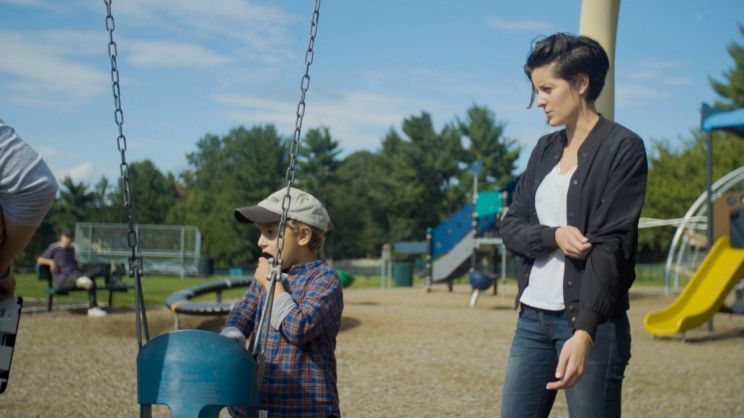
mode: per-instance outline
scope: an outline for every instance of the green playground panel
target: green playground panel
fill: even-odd
[[[479,192],[476,203],[476,211],[479,217],[487,216],[493,214],[498,213],[503,209],[501,191],[488,191],[484,192]]]

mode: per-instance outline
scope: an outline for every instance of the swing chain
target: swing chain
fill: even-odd
[[[314,46],[317,33],[319,16],[320,0],[315,0],[313,16],[312,14],[309,42],[305,57],[305,72],[301,79],[300,92],[300,97],[297,108],[294,135],[290,147],[289,163],[285,178],[287,185],[287,189],[282,201],[282,215],[279,225],[276,256],[272,258],[269,274],[270,287],[265,299],[252,352],[254,356],[258,358],[259,370],[261,370],[265,361],[264,356],[269,324],[267,318],[271,318],[271,313],[276,283],[281,278],[282,251],[284,243],[284,236],[291,199],[290,190],[294,182],[295,173],[294,166],[300,148],[302,124],[306,107],[305,98],[310,82],[309,70],[314,58]],[[261,390],[263,371],[258,371],[257,376],[257,387]]]
[[[279,278],[278,274],[281,264],[281,252],[283,248],[284,240],[284,232],[288,215],[288,211],[291,203],[290,190],[294,183],[295,175],[295,171],[294,166],[300,149],[302,125],[306,106],[305,99],[310,83],[310,78],[309,71],[314,59],[315,49],[314,45],[317,32],[319,16],[320,0],[315,0],[314,11],[312,17],[309,40],[305,56],[305,71],[301,80],[300,91],[300,97],[297,108],[296,115],[296,120],[293,139],[290,145],[289,165],[287,169],[285,178],[287,185],[287,189],[282,201],[282,216],[280,222],[276,256],[273,263],[272,280]]]
[[[126,138],[123,132],[124,117],[121,102],[118,67],[117,62],[118,50],[113,35],[115,24],[111,8],[113,0],[104,0],[107,9],[106,28],[109,34],[108,52],[111,64],[111,78],[115,109],[114,115],[116,124],[118,128],[117,145],[121,158],[120,168],[121,182],[128,227],[127,239],[131,252],[129,259],[129,275],[134,278],[135,288],[136,334],[139,348],[143,347],[143,333],[145,342],[149,341],[149,331],[141,283],[141,277],[144,273],[142,256],[137,254],[138,244],[137,235],[134,225],[133,205],[129,180],[129,166],[127,162],[125,153],[127,148]]]
[[[128,244],[132,253],[130,259],[129,271],[130,276],[134,276],[135,269],[140,275],[143,273],[142,262],[142,258],[136,255],[137,243],[137,235],[134,227],[133,210],[133,206],[129,181],[129,166],[126,160],[127,140],[123,132],[124,116],[121,104],[118,64],[117,65],[118,50],[117,45],[114,40],[113,33],[115,29],[115,22],[111,10],[111,4],[112,0],[104,0],[107,9],[106,24],[106,28],[109,34],[108,52],[111,64],[111,73],[112,89],[115,106],[115,121],[118,128],[117,147],[121,157],[120,170],[121,183],[128,226]]]

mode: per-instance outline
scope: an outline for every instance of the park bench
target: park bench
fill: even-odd
[[[95,277],[104,277],[104,286],[97,286],[97,291],[104,290],[108,291],[108,306],[112,306],[114,292],[126,292],[135,286],[124,283],[120,279],[127,273],[123,264],[117,264],[112,273],[108,263],[101,265],[101,274]],[[47,286],[43,291],[48,297],[47,311],[52,310],[54,296],[61,296],[69,294],[71,292],[87,292],[87,289],[75,288],[59,288],[55,287],[51,271],[48,265],[36,265],[36,275],[39,280],[46,280]],[[91,280],[96,280],[92,276]]]

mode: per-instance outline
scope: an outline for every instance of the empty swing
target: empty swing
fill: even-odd
[[[285,177],[287,193],[282,202],[282,215],[279,227],[277,254],[271,261],[269,279],[271,284],[264,303],[258,329],[250,353],[230,339],[216,333],[202,330],[179,330],[160,335],[150,341],[141,283],[143,272],[142,256],[138,254],[137,236],[134,226],[134,211],[130,192],[126,154],[127,143],[124,135],[117,58],[118,51],[113,35],[115,28],[111,7],[112,0],[103,0],[107,7],[106,27],[109,33],[108,51],[111,64],[111,78],[115,109],[115,121],[118,129],[117,146],[121,157],[120,170],[128,227],[128,242],[131,252],[129,259],[129,272],[135,282],[136,332],[139,350],[137,357],[137,394],[141,418],[151,417],[151,405],[166,405],[174,418],[216,418],[224,407],[232,406],[246,408],[246,417],[259,416],[259,401],[266,360],[265,346],[268,335],[276,282],[279,278],[287,217],[291,202],[290,191],[294,182],[294,164],[299,151],[302,125],[305,109],[305,98],[310,82],[309,71],[314,55],[314,45],[318,25],[320,0],[315,0],[305,61],[305,70],[301,82],[294,134],[290,149],[290,158]]]

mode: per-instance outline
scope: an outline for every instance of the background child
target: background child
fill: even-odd
[[[282,252],[282,277],[276,285],[270,325],[265,350],[267,363],[261,393],[260,410],[268,410],[269,416],[295,417],[340,417],[338,400],[335,349],[343,306],[342,290],[336,272],[323,261],[316,259],[324,241],[324,236],[332,227],[327,211],[314,196],[295,188],[290,188],[291,199]],[[256,223],[261,232],[258,245],[262,252],[254,275],[256,279],[230,313],[222,334],[244,344],[247,337],[257,334],[259,320],[269,285],[269,257],[276,257],[283,198],[287,193],[285,188],[274,193],[254,206],[235,209],[235,218],[241,223]],[[239,408],[230,408],[232,416],[242,416]]]

